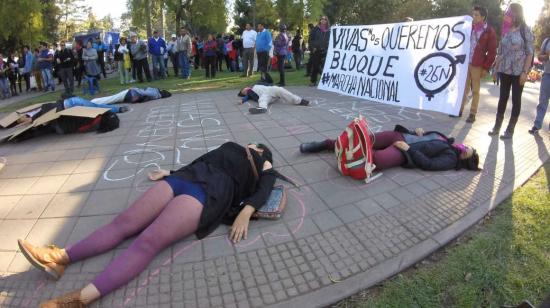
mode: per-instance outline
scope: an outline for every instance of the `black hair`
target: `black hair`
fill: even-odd
[[[238,96],[239,97],[243,97],[247,94],[242,94],[242,91],[247,87],[242,88],[240,91],[239,89]]]
[[[509,7],[512,12],[513,12],[515,17],[514,22],[514,26],[516,27],[525,26],[525,21],[523,7],[518,3],[511,3]]]
[[[273,163],[272,153],[268,147],[264,144],[261,143],[257,144],[257,148],[263,150],[262,155],[261,155],[263,158],[271,163]]]
[[[165,90],[160,90],[161,98],[163,98],[170,97],[171,95],[171,93],[169,91]]]
[[[486,7],[480,6],[474,6],[473,10],[476,11],[478,11],[481,16],[486,20],[488,15],[488,9]]]
[[[476,171],[482,170],[479,168],[479,156],[475,149],[472,149],[473,151],[472,155],[469,157],[465,159],[459,159],[457,163],[456,170],[463,169],[464,169]]]

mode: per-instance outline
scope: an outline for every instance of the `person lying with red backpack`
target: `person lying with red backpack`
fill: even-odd
[[[394,131],[384,131],[373,134],[369,132],[368,135],[358,139],[368,139],[372,149],[367,149],[362,153],[370,153],[372,158],[366,160],[373,164],[376,171],[401,166],[408,168],[417,168],[430,171],[457,170],[462,169],[479,170],[479,156],[474,148],[463,144],[455,143],[453,138],[448,137],[441,133],[436,131],[425,132],[421,127],[412,131],[400,125],[396,125]],[[344,164],[353,165],[350,161],[351,155],[338,155],[339,145],[347,140],[342,141],[342,137],[361,135],[365,130],[353,130],[348,127],[344,133],[336,140],[332,139],[316,142],[302,143],[299,150],[303,153],[315,153],[336,148],[337,156],[343,160],[348,159]],[[349,149],[362,148],[364,144],[354,144],[353,137],[349,139]],[[356,119],[356,127],[363,121],[362,117],[360,121]],[[339,165],[340,172],[347,175]],[[348,174],[355,178],[359,178],[352,174]]]

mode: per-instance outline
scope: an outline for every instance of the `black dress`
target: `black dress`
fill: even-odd
[[[176,171],[171,171],[171,175],[200,184],[206,195],[206,203],[201,215],[198,228],[195,234],[201,240],[213,231],[222,223],[231,224],[245,205],[250,205],[257,209],[263,205],[269,196],[275,182],[276,176],[272,169],[262,171],[265,160],[254,150],[250,151],[254,160],[260,180],[256,180],[244,147],[233,142],[227,142],[218,148],[207,153],[198,158],[190,164]]]

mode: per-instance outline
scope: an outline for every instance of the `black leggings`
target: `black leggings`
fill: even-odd
[[[212,55],[210,56],[206,56],[205,59],[205,66],[206,78],[214,78],[216,73],[216,63],[217,57],[216,55]]]
[[[318,74],[322,73],[322,71],[324,67],[326,55],[326,51],[324,51],[316,50],[311,57],[311,75],[310,79],[311,83],[316,83]]]
[[[511,117],[518,117],[520,113],[521,107],[521,98],[523,87],[519,82],[520,76],[516,76],[500,73],[500,94],[497,111],[497,116],[503,117],[506,110],[507,102],[509,98],[510,94],[510,88],[512,91],[512,110]]]

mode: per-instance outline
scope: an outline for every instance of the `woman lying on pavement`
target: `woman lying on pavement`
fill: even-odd
[[[194,233],[200,239],[204,238],[218,227],[220,223],[232,224],[229,238],[235,243],[247,238],[248,226],[251,215],[265,203],[273,187],[276,177],[282,176],[272,168],[272,152],[263,144],[250,144],[244,147],[232,142],[227,142],[218,148],[203,155],[188,165],[176,171],[159,170],[149,173],[150,180],[161,180],[148,190],[110,223],[98,229],[86,238],[64,249],[53,246],[36,247],[23,240],[18,240],[21,251],[31,264],[58,280],[68,265],[103,253],[113,249],[128,237],[139,234],[132,244],[112,261],[91,283],[80,289],[44,303],[40,307],[82,307],[124,285],[139,275],[159,252],[170,245]],[[249,156],[254,161],[255,167],[253,169]]]
[[[419,168],[423,170],[436,171],[458,169],[478,170],[479,157],[475,149],[467,145],[454,143],[454,138],[450,138],[439,132],[435,131],[424,132],[423,128],[418,128],[413,132],[400,125],[396,125],[394,131],[385,131],[376,133],[372,136],[373,142],[373,161],[377,170],[381,170],[401,166],[409,168]],[[328,150],[334,150],[335,140],[331,139],[326,139],[325,141],[304,143],[299,146],[302,153],[313,153]]]

